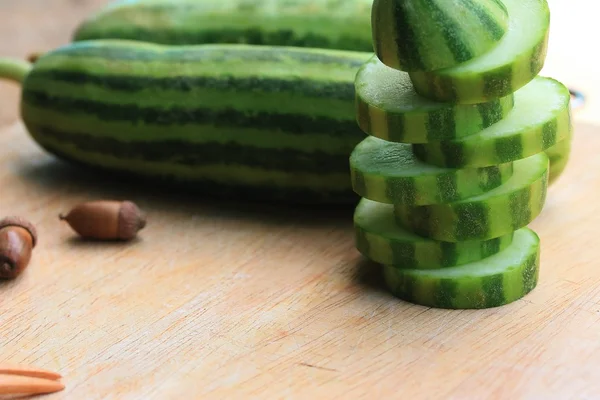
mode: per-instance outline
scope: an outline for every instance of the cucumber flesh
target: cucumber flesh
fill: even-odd
[[[482,167],[519,160],[544,151],[569,136],[572,127],[569,90],[562,83],[550,78],[536,77],[533,81],[515,93],[515,106],[505,119],[473,135],[455,140],[414,145],[414,151],[418,158],[425,162],[442,167],[462,168],[467,167]]]
[[[354,219],[356,248],[367,258],[377,263],[396,266],[398,268],[421,269],[435,269],[456,266],[484,259],[506,249],[512,243],[513,237],[512,232],[504,236],[485,241],[467,241],[455,243],[436,241],[419,236],[399,226],[394,220],[394,214],[393,205],[376,202],[366,199],[362,199],[355,210]]]
[[[546,58],[550,23],[550,11],[546,0],[502,0],[509,14],[509,24],[507,32],[492,50],[478,57],[454,67],[431,71],[413,71],[410,75],[417,92],[423,96],[433,100],[471,104],[485,102],[495,98],[502,97],[518,90],[532,80],[542,69]]]
[[[510,246],[504,250],[483,260],[459,266],[432,270],[402,269],[391,266],[384,266],[384,275],[387,286],[393,294],[406,301],[425,306],[450,309],[478,309],[502,306],[523,298],[537,286],[539,276],[540,254],[540,239],[535,232],[527,228],[522,228],[514,233],[514,238]]]
[[[417,94],[407,73],[395,70],[385,65],[374,55],[358,72],[355,81],[358,125],[366,133],[390,141],[408,143],[425,143],[438,140],[449,140],[471,135],[498,122],[507,116],[514,106],[514,95],[510,94],[502,98],[494,99],[489,102],[473,105],[463,105],[431,101]]]
[[[505,34],[508,28],[508,16],[506,7],[500,1],[494,0],[375,0],[372,9],[372,21],[373,43],[378,57],[385,64],[397,70],[410,71],[431,71],[458,65],[483,55],[492,50]]]
[[[399,224],[422,236],[438,240],[453,242],[469,240],[485,240],[502,236],[515,231],[529,224],[539,215],[545,203],[547,191],[549,166],[548,156],[544,153],[539,153],[528,158],[514,162],[514,169],[513,176],[504,184],[484,194],[455,202],[413,207],[400,204],[395,204],[395,213]]]
[[[425,205],[455,201],[481,194],[498,187],[509,180],[513,174],[513,162],[482,168],[453,169],[436,167],[422,162],[415,157],[410,144],[389,142],[375,137],[368,137],[355,147],[350,156],[350,166],[353,190],[362,197],[388,204],[399,203],[410,205]]]

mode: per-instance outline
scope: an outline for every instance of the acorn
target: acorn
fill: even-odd
[[[136,237],[139,231],[146,226],[146,218],[145,213],[140,210],[136,204],[130,201],[117,201],[103,200],[82,203],[74,208],[66,215],[59,215],[60,220],[64,220],[70,225],[72,229],[82,237],[87,239],[108,240],[122,240],[127,241]]]
[[[27,57],[27,61],[33,64],[37,62],[37,60],[44,54],[40,51],[38,52],[34,52],[30,53]]]
[[[15,216],[11,216],[0,220],[0,279],[14,279],[24,271],[28,265],[31,259],[33,249],[37,243],[37,233],[35,227],[28,221],[23,218]]]

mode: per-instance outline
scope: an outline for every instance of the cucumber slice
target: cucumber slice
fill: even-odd
[[[437,240],[453,242],[469,240],[485,240],[502,236],[526,226],[539,215],[545,203],[547,191],[549,164],[548,156],[542,152],[528,158],[514,162],[514,169],[513,176],[504,184],[484,194],[451,203],[412,207],[400,204],[395,204],[395,213],[399,224],[422,236]]]
[[[545,152],[548,156],[550,161],[549,180],[549,185],[555,183],[565,170],[568,163],[570,159],[571,148],[572,144],[572,137],[570,136],[568,137],[549,149]]]
[[[455,140],[414,145],[413,149],[418,158],[425,162],[442,167],[464,168],[469,167],[481,167],[518,160],[546,150],[570,135],[572,128],[569,90],[562,83],[550,78],[536,77],[533,81],[515,93],[515,106],[505,119],[473,135]]]
[[[485,241],[467,241],[455,243],[436,241],[416,235],[399,226],[394,219],[394,206],[377,202],[362,198],[354,212],[354,221],[356,248],[366,257],[377,263],[391,265],[401,268],[420,269],[435,269],[456,266],[480,260],[493,255],[505,249],[512,243],[513,237],[512,232],[504,236]]]
[[[358,72],[355,81],[358,126],[366,133],[389,141],[408,143],[425,143],[438,140],[450,140],[474,134],[505,118],[514,106],[514,94],[484,103],[473,105],[463,105],[435,102],[427,99],[417,94],[407,73],[395,70],[385,65],[374,55]]]
[[[550,11],[546,0],[502,0],[508,11],[509,19],[508,30],[495,48],[481,56],[455,67],[432,71],[413,71],[410,75],[417,92],[423,96],[433,100],[462,103],[481,103],[515,92],[533,79],[542,69],[546,58],[550,23]]]
[[[362,197],[384,203],[399,203],[409,205],[423,205],[452,202],[485,193],[507,182],[513,176],[513,163],[500,164],[483,168],[451,169],[438,167],[421,162],[414,155],[410,144],[389,142],[375,137],[367,137],[355,147],[350,156],[351,181],[354,191]]]
[[[539,277],[540,255],[540,240],[537,234],[528,228],[522,228],[514,233],[512,244],[504,250],[488,258],[461,266],[432,270],[402,269],[384,265],[384,277],[389,290],[398,297],[412,303],[432,307],[450,309],[480,309],[502,306],[520,299],[536,288]]]
[[[509,18],[506,7],[499,0],[374,0],[371,16],[373,39],[376,55],[387,65],[397,70],[412,71],[430,71],[458,65],[483,55],[492,50],[504,36],[509,26]]]

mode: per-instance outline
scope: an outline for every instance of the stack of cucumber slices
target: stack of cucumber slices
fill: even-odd
[[[537,286],[540,263],[540,238],[527,226],[540,214],[545,203],[549,182],[562,172],[568,158],[572,129],[569,90],[560,82],[539,75],[545,61],[549,32],[550,12],[546,0],[374,0],[372,12],[372,27],[375,56],[361,68],[356,77],[357,122],[368,137],[353,150],[350,159],[353,188],[362,198],[354,213],[357,249],[366,257],[383,266],[385,281],[392,293],[409,302],[431,307],[457,309],[477,309],[501,306],[522,298]]]

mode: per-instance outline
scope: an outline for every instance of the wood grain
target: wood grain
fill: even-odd
[[[524,299],[504,307],[479,311],[436,310],[408,304],[394,298],[384,289],[376,267],[362,259],[353,247],[351,210],[318,211],[214,201],[121,184],[110,184],[108,179],[62,164],[38,148],[18,120],[0,130],[0,214],[22,214],[37,225],[40,239],[29,268],[18,280],[0,284],[0,361],[29,364],[62,373],[66,389],[45,399],[281,399],[346,398],[483,399],[600,399],[600,273],[597,257],[600,212],[600,127],[577,120],[572,161],[561,179],[551,187],[544,213],[530,225],[542,238],[542,269],[538,288]],[[125,244],[102,244],[79,241],[57,215],[81,201],[101,198],[132,199],[149,213],[149,224],[136,242]],[[40,2],[22,1],[12,7],[32,24],[48,16],[24,16]],[[15,107],[15,98],[4,96],[4,86],[1,107]],[[63,14],[71,26],[82,13]],[[68,1],[47,1],[60,7],[67,10]],[[68,28],[61,29],[54,40],[65,39]]]

